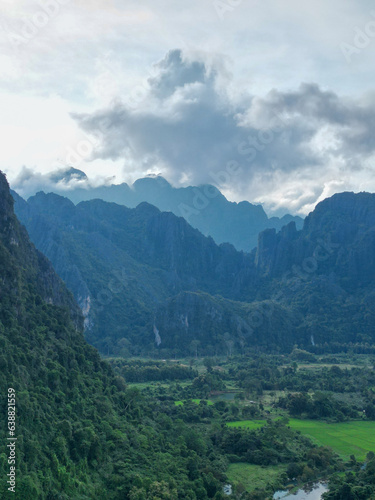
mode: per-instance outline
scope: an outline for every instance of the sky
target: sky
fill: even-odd
[[[122,0],[0,0],[0,122],[1,142],[0,169],[6,173],[12,187],[24,194],[51,180],[49,173],[70,166],[83,170],[88,176],[87,186],[134,181],[147,175],[160,174],[175,186],[214,184],[231,200],[262,203],[269,214],[291,213],[305,216],[322,199],[342,191],[375,191],[375,90],[373,77],[375,68],[375,9],[369,1],[241,0]]]

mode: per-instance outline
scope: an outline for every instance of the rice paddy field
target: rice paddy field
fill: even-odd
[[[339,423],[328,423],[316,421],[290,419],[290,426],[294,429],[298,430],[305,435],[309,437],[317,444],[327,446],[331,448],[345,460],[349,459],[350,455],[354,455],[358,461],[364,461],[369,451],[375,452],[375,422],[371,421],[354,421]]]
[[[368,452],[371,451],[375,453],[375,421],[354,421],[339,423],[329,423],[312,420],[289,419],[289,424],[292,428],[299,431],[304,435],[308,437],[315,443],[320,446],[327,446],[331,448],[344,460],[349,460],[350,456],[354,455],[358,461],[364,461]],[[230,422],[228,425],[234,427],[241,427],[251,429],[256,429],[267,423],[264,421],[248,421]]]

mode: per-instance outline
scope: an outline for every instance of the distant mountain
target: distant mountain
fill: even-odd
[[[49,180],[56,184],[60,182],[64,183],[68,183],[73,180],[82,181],[87,181],[88,179],[86,174],[80,170],[70,167],[72,168],[58,170],[49,175]]]
[[[86,337],[104,353],[164,355],[185,355],[198,349],[201,354],[222,354],[233,350],[237,352],[256,346],[277,350],[287,349],[296,344],[304,346],[354,342],[359,343],[373,342],[375,338],[374,294],[375,261],[374,229],[375,209],[375,195],[343,193],[324,201],[307,217],[303,229],[298,231],[293,221],[279,231],[268,229],[260,234],[257,248],[249,254],[237,251],[229,244],[218,245],[172,213],[163,212],[144,202],[134,209],[98,200],[82,202],[76,206],[69,200],[54,194],[39,193],[25,202],[15,194],[17,214],[25,225],[37,247],[46,254],[74,294],[86,317]]]
[[[297,216],[286,215],[281,218],[276,217],[268,218],[261,205],[254,205],[246,201],[238,203],[230,202],[213,185],[203,185],[195,187],[174,188],[161,176],[148,177],[140,179],[130,186],[125,183],[118,185],[102,186],[95,188],[76,187],[72,189],[58,189],[58,182],[66,186],[72,179],[83,180],[87,179],[86,174],[76,169],[71,168],[50,177],[51,182],[56,183],[53,192],[67,197],[76,204],[82,201],[100,199],[134,208],[142,202],[147,202],[155,206],[160,210],[174,213],[177,217],[184,217],[192,227],[197,228],[202,234],[212,237],[217,244],[228,242],[234,245],[236,249],[250,252],[257,244],[258,234],[265,229],[274,227],[277,231],[293,220],[299,230],[303,224],[303,219]]]

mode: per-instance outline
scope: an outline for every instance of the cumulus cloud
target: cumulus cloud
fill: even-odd
[[[163,171],[173,180],[178,182],[183,176],[195,182],[209,179],[208,173],[217,169],[218,153],[224,158],[230,158],[236,145],[233,132],[237,127],[236,115],[240,110],[232,106],[216,87],[215,69],[209,70],[202,62],[184,60],[181,51],[171,51],[158,66],[160,73],[149,79],[149,95],[137,103],[123,104],[118,102],[111,107],[93,114],[85,114],[75,115],[76,120],[85,131],[102,137],[102,141],[96,152],[96,157],[115,160],[122,157],[127,165],[136,162],[147,166],[154,165]]]
[[[189,58],[180,50],[172,50],[155,67],[154,75],[148,79],[147,93],[135,104],[125,99],[95,113],[74,115],[80,127],[89,133],[97,134],[101,139],[93,157],[102,159],[123,160],[125,172],[136,164],[146,173],[154,169],[160,171],[173,183],[214,184],[232,198],[263,201],[269,209],[284,211],[288,208],[301,213],[311,209],[324,193],[345,188],[356,190],[361,187],[364,173],[370,171],[375,150],[373,135],[375,115],[375,98],[369,94],[361,100],[349,99],[310,83],[301,84],[298,89],[290,91],[273,90],[263,97],[245,95],[242,100],[232,101],[220,77],[224,65],[197,58]]]
[[[165,58],[155,66],[158,72],[155,77],[149,78],[152,94],[161,99],[167,98],[174,94],[178,88],[182,88],[186,85],[196,83],[207,83],[207,71],[204,63],[197,61],[188,62],[183,60],[181,50],[174,50],[169,52]]]

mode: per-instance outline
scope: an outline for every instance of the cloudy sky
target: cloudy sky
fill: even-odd
[[[70,165],[85,171],[93,183],[132,181],[145,175],[160,173],[174,185],[213,183],[232,200],[262,202],[269,213],[308,213],[319,200],[341,190],[375,191],[375,83],[375,8],[368,0],[314,0],[189,0],[138,0],[0,0],[1,134],[0,169],[6,172],[13,187],[23,190],[44,179],[48,172]]]

